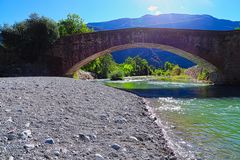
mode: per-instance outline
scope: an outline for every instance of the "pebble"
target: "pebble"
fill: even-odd
[[[99,154],[95,154],[95,160],[104,160],[104,157],[103,156]]]
[[[12,133],[11,133],[7,135],[7,140],[10,141],[14,140],[16,137],[16,135]]]
[[[27,128],[30,127],[30,122],[29,122],[25,124],[25,128],[26,126]]]
[[[90,134],[86,135],[91,139],[89,140],[93,140],[92,141],[96,139],[98,137],[94,134]]]
[[[116,144],[112,144],[111,147],[112,148],[118,151],[121,147],[121,146],[115,143]]]
[[[60,151],[56,150],[53,151],[55,152],[53,152],[55,156],[60,156]]]
[[[55,143],[53,139],[51,138],[49,138],[45,140],[45,143],[50,144],[54,144]]]
[[[24,130],[23,132],[19,134],[19,137],[24,140],[28,139],[26,138],[31,138],[31,130]]]
[[[9,117],[7,120],[7,122],[13,122],[12,117]]]
[[[139,141],[136,137],[132,136],[130,136],[129,139],[133,141]]]
[[[5,109],[5,112],[11,112],[11,109]]]
[[[100,120],[103,120],[101,121],[106,120],[107,121],[108,120],[108,116],[103,114],[101,115],[100,116]]]
[[[14,157],[13,156],[9,156],[8,159],[9,160],[14,160]]]
[[[30,150],[34,149],[35,145],[33,144],[25,144],[24,147],[26,150]]]
[[[122,124],[127,123],[127,120],[123,117],[116,117],[114,121],[115,123]]]
[[[91,140],[89,136],[88,135],[80,134],[79,135],[79,139],[83,141],[88,142]]]

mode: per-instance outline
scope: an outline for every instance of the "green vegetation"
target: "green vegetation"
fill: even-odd
[[[114,72],[110,74],[110,80],[123,80],[124,79],[124,75],[123,71],[114,71]]]
[[[26,61],[27,62],[34,62],[38,56],[46,51],[59,37],[59,35],[57,23],[50,19],[46,17],[40,16],[36,14],[31,14],[28,19],[18,23],[16,23],[12,26],[6,25],[3,26],[0,31],[3,38],[3,44],[5,48],[9,51],[13,52],[22,59]]]
[[[207,80],[209,76],[209,72],[205,69],[202,69],[204,70],[200,73],[199,74],[197,78],[199,80]]]
[[[113,59],[111,54],[107,54],[107,55],[100,57],[81,68],[83,70],[94,73],[95,74],[97,78],[104,79],[102,78],[107,78],[110,74],[111,73],[117,70],[118,70],[118,66],[117,63],[115,63]]]
[[[146,60],[141,58],[142,57],[137,56],[133,58],[130,57],[126,59],[124,63],[120,64],[117,64],[113,59],[111,54],[107,54],[107,55],[101,57],[91,62],[87,65],[81,68],[82,69],[86,71],[94,73],[96,76],[96,78],[109,78],[112,80],[122,80],[124,76],[144,76],[149,75],[156,76],[155,79],[159,80],[168,81],[172,81],[185,82],[190,81],[193,79],[191,77],[185,74],[185,69],[182,68],[177,65],[174,64],[169,62],[166,62],[163,68],[155,68],[152,66],[150,66]],[[207,73],[204,69],[204,72],[199,75],[199,80],[204,80],[205,77],[206,79]]]
[[[69,35],[80,33],[86,33],[93,32],[93,30],[88,28],[86,24],[85,24],[83,20],[79,15],[75,14],[68,14],[66,19],[63,19],[58,22],[59,31],[60,37],[63,37]]]
[[[11,53],[12,57],[8,59],[13,59],[17,58],[18,60],[17,62],[29,63],[32,64],[36,62],[40,59],[41,55],[45,53],[58,38],[73,34],[80,33],[84,33],[93,32],[93,30],[88,28],[82,19],[78,15],[74,14],[69,14],[66,19],[60,20],[58,23],[51,19],[34,13],[29,16],[26,20],[16,23],[12,25],[8,25],[6,24],[0,27],[0,32],[1,42],[3,46],[6,53]]]
[[[78,80],[79,80],[79,75],[78,71],[77,71],[73,73],[73,79]]]
[[[114,73],[124,73],[121,75],[130,76],[136,76],[147,75],[151,75],[152,71],[151,67],[149,66],[147,61],[146,60],[139,57],[139,56],[132,58],[129,57],[123,64],[117,64],[113,59],[111,54],[107,54],[107,55],[101,57],[91,62],[87,65],[81,68],[82,69],[86,71],[94,73],[96,76],[96,77],[101,79],[104,78],[108,78]]]
[[[236,27],[238,28],[235,28],[235,30],[240,30],[240,27]]]

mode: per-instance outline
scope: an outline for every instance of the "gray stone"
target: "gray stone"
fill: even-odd
[[[60,156],[60,151],[56,150],[55,150],[53,152],[55,156]]]
[[[55,143],[53,139],[51,138],[47,138],[45,141],[45,143],[50,144],[54,144]]]
[[[91,139],[89,140],[93,140],[92,141],[96,139],[98,137],[94,134],[90,134],[86,135]]]
[[[79,139],[85,142],[89,142],[91,140],[89,136],[84,134],[79,134]]]
[[[31,150],[35,148],[35,145],[33,144],[25,144],[24,147],[26,150]]]
[[[9,160],[14,160],[14,157],[13,156],[9,156],[8,159]]]
[[[129,136],[129,139],[132,141],[139,141],[136,137],[132,136]]]
[[[5,112],[11,112],[11,109],[5,109]]]
[[[16,135],[12,133],[11,133],[6,136],[8,141],[12,141],[12,140],[16,139]]]
[[[31,130],[24,130],[23,132],[19,134],[19,138],[23,139],[24,140],[25,140],[32,137],[31,134]]]
[[[115,118],[114,122],[120,124],[128,123],[127,122],[127,120],[123,117],[119,116]]]
[[[111,145],[111,149],[112,148],[118,151],[119,149],[120,151],[121,146],[115,143]]]
[[[104,160],[104,157],[103,156],[99,154],[95,154],[95,160]]]
[[[29,122],[25,124],[25,128],[26,126],[27,128],[30,127],[30,122]]]

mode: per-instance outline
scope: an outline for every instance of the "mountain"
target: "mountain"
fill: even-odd
[[[238,27],[240,26],[240,21],[233,21],[221,19],[216,18],[209,15],[200,15],[178,14],[161,14],[159,15],[146,15],[139,18],[123,18],[105,22],[89,23],[88,24],[89,27],[95,29],[96,31],[105,30],[111,30],[129,28],[141,27],[154,28],[167,28],[186,29],[190,29],[211,30],[233,30]]]
[[[141,48],[133,48],[131,49],[123,50],[115,52],[112,53],[113,59],[118,63],[123,63],[128,57],[132,57],[139,56],[142,58],[146,59],[150,65],[157,67],[163,67],[165,62],[168,61],[172,63],[177,64],[181,67],[184,68],[189,68],[196,65],[196,64],[180,56],[176,55],[172,53],[157,49]]]

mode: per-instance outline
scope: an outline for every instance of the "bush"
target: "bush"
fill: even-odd
[[[200,80],[208,80],[209,78],[209,73],[206,69],[202,69],[204,70],[199,74],[197,79]]]
[[[172,76],[177,76],[181,74],[181,68],[177,65],[175,65],[172,70],[171,73]]]
[[[123,80],[124,78],[124,73],[121,71],[117,71],[113,72],[110,76],[110,80]]]

